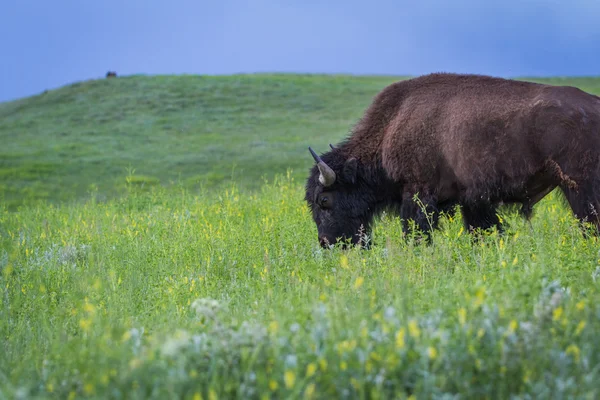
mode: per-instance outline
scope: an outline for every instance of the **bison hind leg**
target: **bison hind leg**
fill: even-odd
[[[463,220],[465,227],[469,232],[473,232],[477,230],[488,230],[494,227],[500,232],[502,232],[502,226],[496,211],[496,207],[488,203],[484,203],[480,204],[463,204],[462,206]]]

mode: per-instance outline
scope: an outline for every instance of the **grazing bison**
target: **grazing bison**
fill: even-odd
[[[106,74],[106,78],[108,78],[117,77],[117,73],[114,71],[108,71]]]
[[[436,227],[440,211],[450,211],[460,204],[466,229],[501,227],[496,211],[499,204],[521,203],[523,215],[530,217],[532,206],[558,186],[562,191],[577,218],[599,225],[597,213],[600,208],[600,98],[573,87],[548,85],[476,75],[437,73],[391,84],[377,95],[349,137],[320,157],[309,147],[316,162],[306,183],[306,199],[317,227],[319,241],[324,246],[343,240],[356,244],[361,242],[362,232],[368,233],[373,217],[386,208],[400,213],[405,233],[408,229],[408,220],[413,220],[418,228],[429,236],[430,230]]]

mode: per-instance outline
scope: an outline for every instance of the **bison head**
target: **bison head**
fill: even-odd
[[[311,153],[316,162],[310,172],[306,185],[306,194],[305,198],[312,212],[312,217],[317,226],[319,243],[325,248],[335,244],[340,241],[344,243],[367,245],[365,238],[372,220],[374,209],[377,201],[371,188],[367,183],[361,173],[361,167],[356,158],[347,158],[340,149],[334,148],[329,153],[319,156],[309,147]]]

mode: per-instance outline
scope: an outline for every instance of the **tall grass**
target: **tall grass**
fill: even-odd
[[[132,189],[124,198],[102,202],[92,199],[83,204],[32,207],[0,215],[0,397],[5,398],[259,398],[429,398],[460,394],[464,398],[507,398],[514,395],[537,398],[598,397],[600,377],[600,270],[597,238],[584,238],[569,211],[553,195],[538,205],[531,225],[510,212],[502,215],[508,229],[503,236],[492,233],[477,242],[463,231],[460,218],[445,218],[430,247],[402,239],[398,217],[384,214],[375,227],[372,250],[323,250],[317,246],[316,231],[302,197],[302,186],[290,176],[281,177],[255,194],[243,195],[233,189],[195,196],[182,188],[168,193],[157,187],[143,193]]]

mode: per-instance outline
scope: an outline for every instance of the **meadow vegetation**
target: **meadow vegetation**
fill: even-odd
[[[303,199],[304,176],[311,160],[305,149],[307,142],[321,148],[343,135],[386,78],[256,76],[212,78],[138,77],[84,83],[33,98],[0,105],[0,136],[9,147],[1,150],[13,158],[1,156],[3,171],[15,169],[1,178],[7,200],[0,207],[0,398],[192,398],[596,398],[600,396],[600,248],[597,237],[585,236],[557,191],[537,205],[530,224],[509,208],[501,210],[506,233],[490,232],[476,240],[464,231],[460,215],[444,217],[431,245],[417,245],[413,237],[402,238],[399,218],[384,213],[374,226],[372,249],[324,250],[318,246],[315,227]],[[217,87],[211,101],[188,98],[190,82]],[[176,134],[156,127],[158,118],[172,118],[170,124],[188,129],[177,146]],[[124,98],[148,96],[147,114],[127,109]],[[276,110],[262,106],[246,110],[254,102],[248,92],[260,88]],[[240,176],[221,182],[210,171],[225,171],[232,161],[238,162]],[[75,119],[99,134],[95,142],[73,127]],[[192,176],[206,173],[203,187],[190,184],[181,170]],[[193,129],[212,126],[220,134],[204,138]],[[600,80],[576,80],[599,92]],[[65,146],[79,142],[82,147],[54,151],[51,146]],[[6,142],[11,128],[21,130],[14,142]],[[123,173],[130,160],[140,175]],[[161,117],[169,103],[183,106]],[[144,126],[150,127],[143,137],[132,133]],[[253,140],[264,140],[264,146],[247,147]],[[114,93],[113,106],[100,100]],[[204,104],[195,112],[183,105]],[[38,172],[26,175],[35,160]],[[116,123],[108,111],[123,115]],[[241,116],[255,118],[249,127]],[[42,97],[57,96],[53,105]]]

